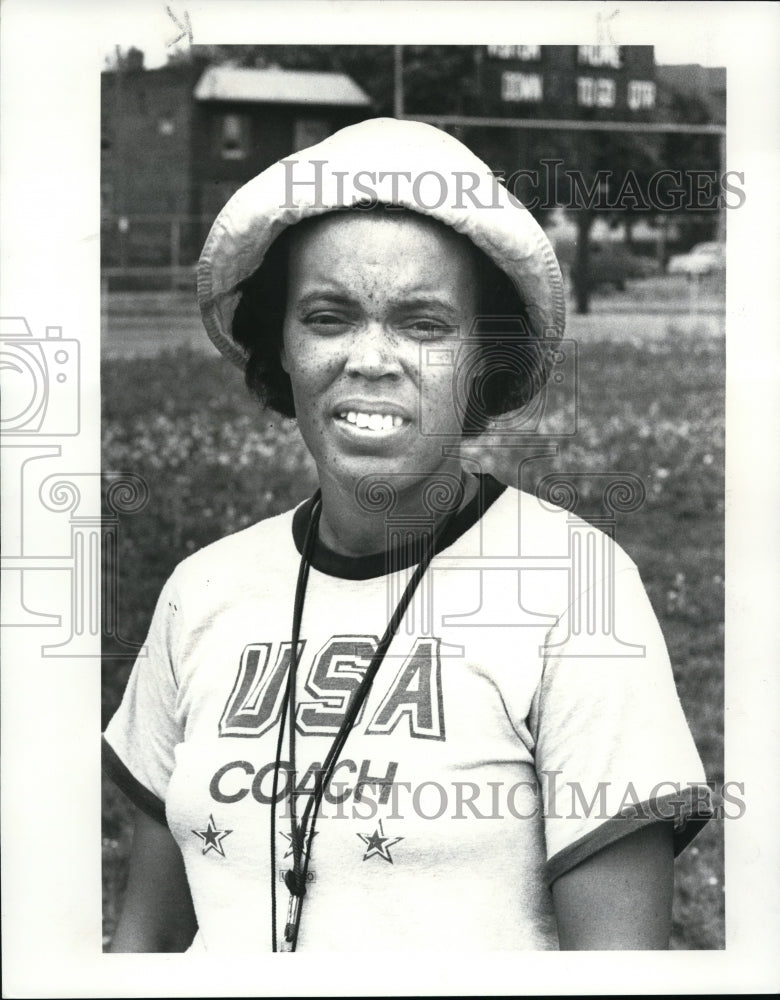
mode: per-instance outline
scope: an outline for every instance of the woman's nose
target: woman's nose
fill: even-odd
[[[361,376],[371,379],[400,375],[402,368],[398,354],[398,339],[380,323],[372,322],[364,325],[357,331],[351,341],[345,367],[348,374]]]

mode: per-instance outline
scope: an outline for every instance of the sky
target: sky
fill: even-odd
[[[692,45],[690,38],[682,37],[655,42],[655,62],[660,65],[694,63],[706,66],[724,66],[727,62],[727,52],[715,41],[710,44],[700,39],[696,45]],[[142,50],[145,56],[144,66],[149,69],[164,65],[167,60],[167,53],[170,51],[157,35],[140,31],[133,37],[121,42],[122,48],[136,47]]]
[[[518,41],[565,44],[653,44],[658,64],[694,63],[725,66],[739,44],[740,24],[750,19],[751,4],[742,4],[743,15],[734,15],[734,5],[723,3],[640,2],[629,4],[550,2],[499,3],[483,0],[476,15],[474,3],[447,4],[447,18],[441,18],[445,3],[357,3],[341,0],[337,5],[325,2],[268,5],[264,0],[225,0],[222,7],[199,0],[175,0],[165,4],[152,0],[136,0],[134,4],[117,7],[101,32],[105,53],[112,53],[117,42],[125,49],[134,46],[144,51],[147,68],[163,65],[189,15],[194,42],[335,43],[364,42],[374,44],[401,42],[447,44]],[[290,14],[293,6],[298,16],[291,23]]]

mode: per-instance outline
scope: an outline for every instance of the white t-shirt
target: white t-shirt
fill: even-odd
[[[682,849],[709,814],[705,776],[677,696],[663,637],[633,562],[608,536],[567,512],[518,491],[487,488],[459,517],[415,594],[338,762],[316,824],[297,950],[555,949],[559,946],[549,886],[560,874],[649,819],[668,818],[674,823],[676,850]],[[384,555],[351,559],[316,549],[305,598],[296,702],[296,779],[280,770],[276,828],[276,873],[270,873],[270,807],[306,505],[221,540],[188,558],[177,568],[161,593],[146,645],[133,670],[123,701],[105,733],[106,768],[140,808],[168,824],[182,851],[200,930],[193,947],[214,951],[268,951],[271,946],[271,877],[277,888],[277,935],[282,938],[289,896],[281,878],[292,863],[286,793],[295,785],[299,816],[357,685],[412,571],[407,565],[388,573]]]

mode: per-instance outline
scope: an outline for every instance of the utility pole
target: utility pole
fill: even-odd
[[[720,133],[719,155],[720,163],[720,176],[723,177],[727,168],[727,136],[725,130]],[[725,243],[727,234],[726,231],[726,221],[727,211],[724,204],[721,205],[718,211],[717,236],[718,241]]]
[[[115,95],[114,120],[115,124],[114,137],[114,162],[113,179],[115,186],[114,207],[119,245],[119,264],[123,269],[127,264],[127,245],[126,241],[127,221],[125,214],[125,171],[124,148],[123,65],[123,56],[120,46],[116,44]]]
[[[403,46],[395,44],[394,49],[394,118],[404,118],[403,66]]]

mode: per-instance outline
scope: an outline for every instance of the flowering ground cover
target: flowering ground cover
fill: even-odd
[[[723,706],[724,338],[710,325],[667,326],[643,339],[641,316],[610,318],[610,324],[627,323],[636,333],[624,337],[600,336],[593,321],[579,344],[577,435],[555,437],[565,427],[553,393],[543,419],[544,445],[556,445],[557,452],[529,463],[524,488],[533,490],[544,477],[577,473],[578,513],[591,518],[602,512],[604,474],[630,474],[643,484],[644,500],[634,512],[616,515],[616,537],[637,563],[667,639],[680,695],[709,778],[718,789],[723,779]],[[209,541],[294,505],[314,489],[314,470],[293,423],[261,411],[244,389],[240,374],[206,354],[182,350],[152,358],[113,358],[103,368],[103,469],[108,483],[118,473],[140,474],[149,486],[149,500],[140,512],[119,516],[117,564],[118,624],[123,639],[142,643],[160,587],[177,562]],[[720,948],[724,947],[723,821],[711,822],[676,863],[673,948]],[[125,879],[131,820],[130,806],[110,785],[103,791],[104,943],[110,940]],[[103,725],[117,706],[131,665],[114,640],[106,638],[103,671]],[[513,454],[506,451],[500,467],[486,450],[485,465],[503,476],[513,472]]]

